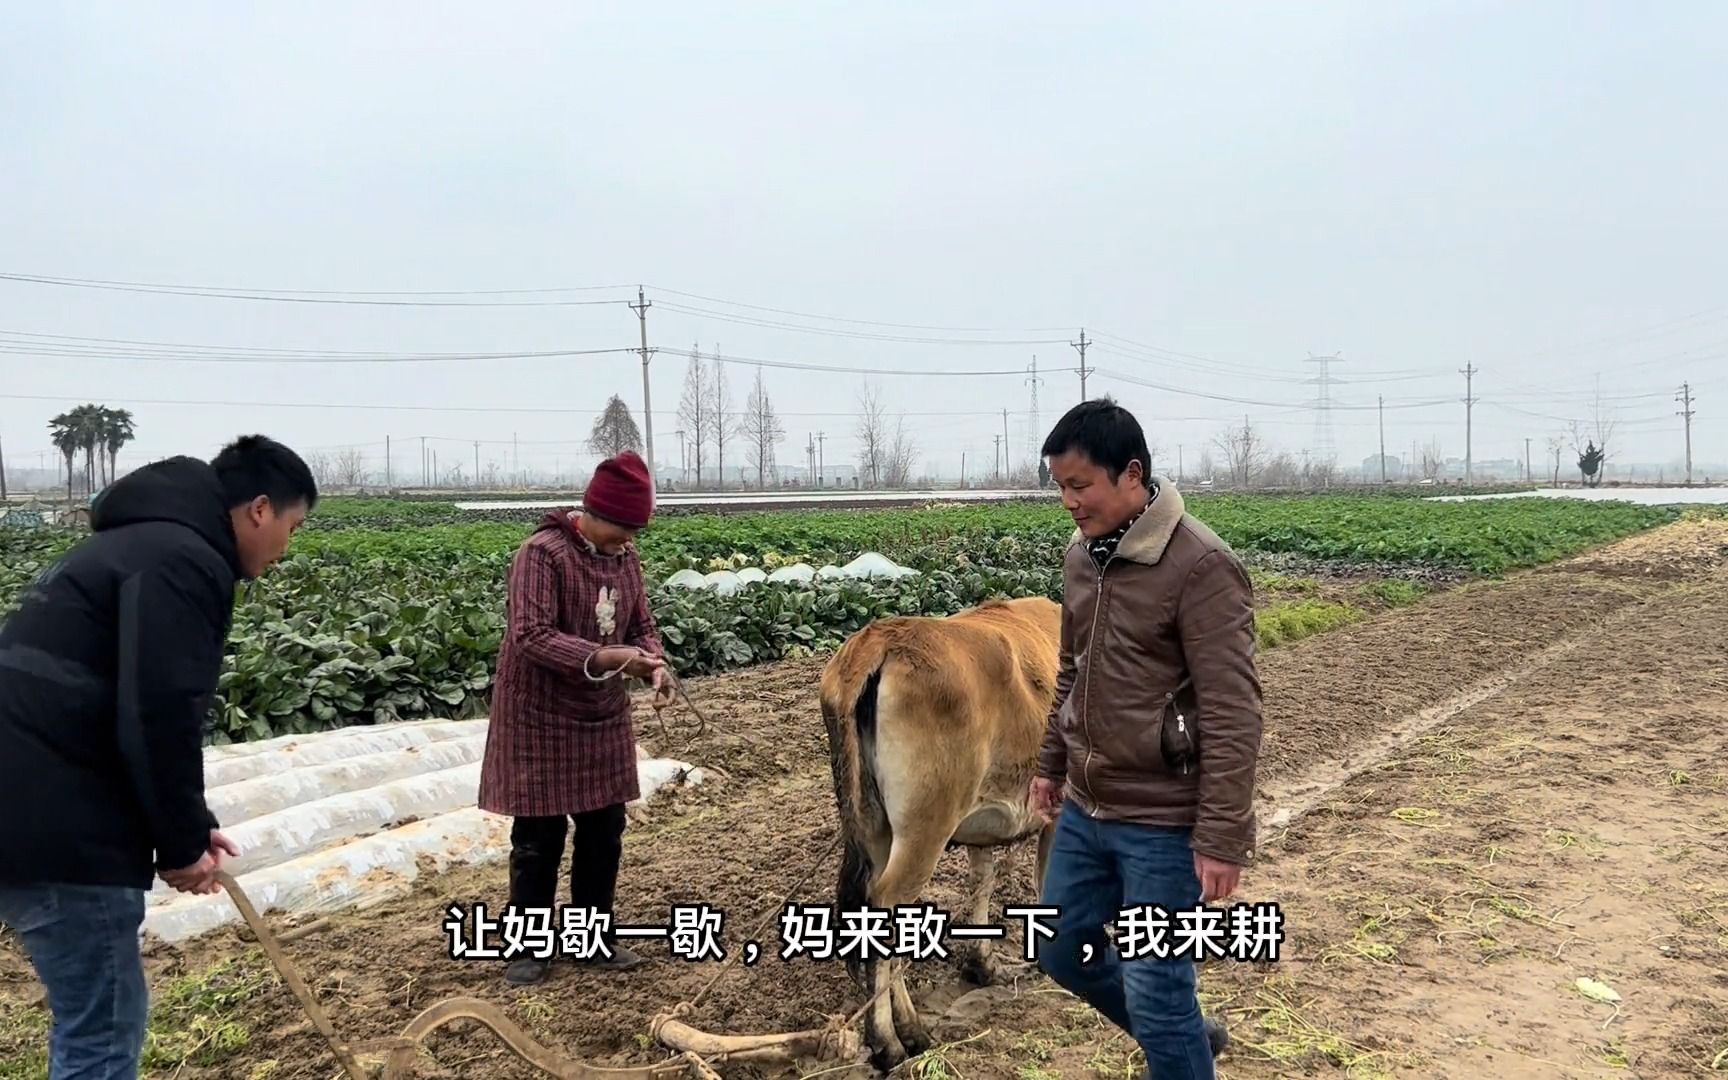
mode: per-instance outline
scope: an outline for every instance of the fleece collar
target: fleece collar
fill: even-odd
[[[1174,484],[1168,478],[1154,475],[1156,494],[1146,509],[1132,524],[1117,547],[1116,556],[1133,562],[1154,566],[1159,562],[1185,511],[1184,503]],[[1080,529],[1074,529],[1069,545],[1086,545],[1086,539]]]

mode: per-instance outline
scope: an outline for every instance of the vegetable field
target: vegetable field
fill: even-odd
[[[289,557],[238,597],[232,648],[214,708],[212,740],[227,742],[362,723],[432,717],[465,718],[484,714],[504,616],[504,580],[514,551],[541,515],[514,511],[480,522],[441,503],[331,499],[295,541]],[[823,652],[874,619],[893,614],[946,614],[994,596],[1060,595],[1060,560],[1072,526],[1054,498],[1047,503],[870,511],[804,511],[663,517],[639,538],[655,613],[678,671],[693,676]],[[1410,603],[1434,579],[1446,581],[1544,563],[1679,517],[1675,508],[1537,500],[1443,504],[1398,497],[1202,497],[1190,500],[1190,511],[1229,541],[1257,573],[1262,644],[1273,647],[1354,621],[1364,610]],[[678,570],[842,564],[865,552],[877,552],[920,573],[902,579],[827,579],[753,584],[732,594],[664,586]],[[0,529],[0,613],[7,612],[26,583],[78,537],[69,531]]]

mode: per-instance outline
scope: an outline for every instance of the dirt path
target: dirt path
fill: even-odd
[[[1263,970],[1212,964],[1202,977],[1209,1007],[1228,1013],[1237,1047],[1223,1063],[1227,1077],[1347,1075],[1550,1077],[1607,1075],[1616,1053],[1632,1065],[1616,1075],[1696,1076],[1728,1043],[1728,930],[1728,767],[1722,764],[1728,740],[1728,587],[1721,575],[1728,532],[1720,525],[1680,525],[1562,566],[1459,589],[1261,657],[1268,713],[1262,776],[1268,819],[1288,807],[1294,820],[1267,831],[1261,861],[1240,899],[1283,904],[1289,936],[1281,962]],[[727,779],[674,795],[627,835],[619,921],[664,922],[668,904],[701,902],[725,911],[724,942],[741,943],[833,839],[833,812],[822,728],[812,693],[820,663],[801,661],[692,683],[712,727],[696,747],[681,744],[692,718],[676,715],[670,742],[645,715],[641,733],[650,750],[720,767]],[[333,919],[333,929],[290,945],[342,1033],[355,1041],[392,1034],[432,1001],[455,993],[494,999],[541,1041],[598,1062],[654,1061],[648,1020],[705,985],[717,966],[665,958],[663,945],[645,947],[656,963],[623,976],[588,978],[568,968],[534,992],[507,992],[497,963],[449,960],[441,918],[449,902],[500,904],[505,872],[497,866],[426,879],[414,895]],[[152,985],[210,1028],[230,1024],[179,1076],[327,1080],[335,1068],[289,997],[231,932],[151,955]],[[1134,1050],[1044,979],[974,995],[937,1034],[964,1042],[939,1056],[965,1077],[1131,1076]],[[836,965],[769,957],[723,978],[692,1020],[728,1032],[790,1030],[854,1008],[861,999]],[[532,1078],[486,1035],[458,1031],[431,1046],[446,1076],[485,1080]],[[31,988],[15,957],[0,954],[0,1052]],[[914,991],[933,1016],[969,989],[948,966],[920,969]],[[1617,1020],[1570,988],[1580,974],[1602,979],[1624,996]],[[964,875],[964,856],[947,857],[929,899],[954,910]],[[1029,856],[998,886],[998,904],[1031,899]],[[795,900],[831,901],[835,862],[825,859]],[[780,942],[772,924],[760,939],[770,955]],[[208,965],[227,961],[231,972],[211,980]],[[1388,731],[1416,739],[1399,748]]]

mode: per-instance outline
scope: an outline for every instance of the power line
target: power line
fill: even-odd
[[[904,343],[976,346],[1032,345],[1060,343],[1063,339],[974,339],[883,334],[865,331],[806,326],[720,312],[662,301],[665,310],[681,314],[710,318],[729,323],[844,338]]]
[[[380,306],[438,307],[521,307],[623,305],[627,300],[592,300],[468,301],[417,299],[364,299],[360,297],[405,296],[467,296],[544,293],[568,291],[594,291],[625,287],[621,286],[589,286],[576,289],[443,291],[417,293],[409,292],[306,290],[259,290],[61,277],[15,273],[0,273],[0,280],[41,285],[146,294],[291,303]]]
[[[1098,368],[1093,373],[1118,381],[1170,393],[1203,398],[1235,404],[1287,410],[1306,408],[1286,402],[1277,402],[1195,391],[1123,374],[1116,371]],[[1451,399],[1437,398],[1390,404],[1386,408],[1427,408],[1451,403]],[[1365,411],[1377,409],[1376,405],[1359,406],[1335,404],[1331,408],[1340,411]]]
[[[711,303],[809,319],[902,329],[913,329],[961,333],[1034,333],[1061,332],[1066,328],[1058,327],[1024,328],[959,327],[877,321],[807,313],[781,308],[762,306],[690,293],[655,285],[657,291]]]

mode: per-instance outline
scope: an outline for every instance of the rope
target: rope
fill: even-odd
[[[813,861],[799,880],[782,898],[779,903],[770,908],[765,916],[752,933],[752,938],[760,937],[761,933],[822,864],[840,845],[843,836],[837,834],[833,842],[817,859]],[[683,1015],[694,1010],[718,982],[744,954],[742,948],[732,956],[712,978],[705,984],[694,998],[674,1006],[674,1015]]]
[[[705,734],[707,726],[706,716],[689,697],[682,680],[667,666],[666,671],[678,695],[697,718],[698,726],[696,733],[680,745],[686,745]],[[656,707],[654,711],[660,726],[662,737],[670,742],[670,734],[661,709]]]

